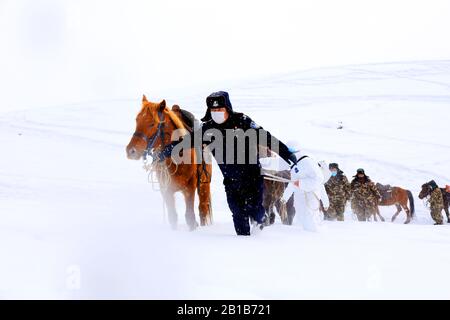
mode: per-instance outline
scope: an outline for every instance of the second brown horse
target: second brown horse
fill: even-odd
[[[397,217],[403,209],[408,217],[404,223],[406,224],[410,223],[414,215],[415,211],[414,198],[412,192],[399,187],[384,186],[380,184],[377,184],[377,187],[380,192],[382,196],[382,201],[377,205],[382,206],[396,206],[397,212],[392,216],[391,221],[394,222]],[[384,222],[384,218],[380,215],[379,209],[377,213]],[[410,206],[408,208],[408,200]]]

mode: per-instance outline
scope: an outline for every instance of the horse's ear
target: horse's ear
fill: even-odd
[[[148,102],[147,98],[144,93],[142,100],[142,102]]]
[[[162,100],[159,105],[159,108],[161,111],[165,109],[166,107],[166,101],[164,100]]]

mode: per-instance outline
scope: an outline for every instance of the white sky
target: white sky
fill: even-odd
[[[236,79],[325,66],[379,62],[450,58],[450,1],[446,0],[328,0],[291,1],[287,0],[230,0],[226,1],[206,0],[141,0],[0,0],[0,110],[39,105],[54,105],[99,99],[138,98],[144,93],[168,92],[170,88],[198,85],[206,88],[213,83]]]

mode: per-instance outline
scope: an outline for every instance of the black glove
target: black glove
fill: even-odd
[[[298,160],[295,154],[293,153],[291,153],[288,159],[289,160],[288,162],[291,169],[297,164]]]
[[[171,156],[172,151],[174,147],[172,144],[169,144],[157,155],[159,161],[162,161]]]

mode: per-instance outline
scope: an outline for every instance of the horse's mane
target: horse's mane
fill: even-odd
[[[164,113],[166,113],[175,125],[177,129],[186,129],[185,126],[179,117],[175,113],[175,112],[166,108],[164,111]]]
[[[167,108],[165,108],[163,112],[167,115],[174,124],[177,129],[186,129],[186,128],[183,122],[178,116],[175,112]],[[141,112],[145,110],[147,112],[152,112],[151,107],[150,105],[144,105],[141,111]]]

